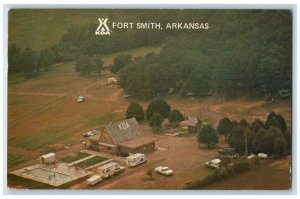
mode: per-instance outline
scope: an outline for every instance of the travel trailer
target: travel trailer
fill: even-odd
[[[122,166],[121,166],[118,164],[114,162],[113,162],[106,164],[100,167],[99,168],[100,175],[105,178],[111,177],[112,176],[121,172],[126,168]]]
[[[131,167],[133,167],[143,163],[147,161],[147,160],[144,154],[138,153],[134,154],[129,154],[128,158],[127,156],[126,159],[126,164]]]

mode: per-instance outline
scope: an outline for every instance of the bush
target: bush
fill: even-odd
[[[251,164],[249,160],[240,160],[236,162],[233,166],[234,171],[238,173],[244,172],[248,170],[250,170],[251,166]]]
[[[176,125],[176,122],[183,121],[184,119],[183,115],[182,114],[179,110],[174,110],[170,111],[170,112],[168,116],[168,119],[170,123],[175,123]]]
[[[163,119],[160,113],[154,113],[150,119],[149,124],[150,126],[156,128],[160,127],[162,122],[163,122]]]
[[[154,99],[149,105],[146,111],[146,115],[147,119],[150,119],[154,113],[159,113],[163,118],[167,118],[170,112],[170,107],[168,103],[164,100],[157,98],[158,99]]]
[[[141,121],[144,120],[144,111],[141,105],[140,105],[136,102],[132,102],[128,107],[126,111],[126,118],[130,118],[135,117],[137,121]]]

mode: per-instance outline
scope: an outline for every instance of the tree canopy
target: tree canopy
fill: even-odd
[[[158,113],[160,114],[162,118],[167,118],[169,114],[170,110],[170,106],[165,100],[158,98],[157,98],[152,101],[151,102],[148,107],[146,111],[146,115],[147,119],[150,119],[154,113]]]
[[[137,121],[141,121],[144,120],[144,111],[141,105],[136,102],[131,102],[126,111],[126,118],[128,118],[135,117]]]
[[[212,124],[207,124],[202,127],[198,133],[197,138],[198,143],[201,144],[206,144],[208,148],[211,148],[218,143],[218,136],[215,129],[210,125]]]

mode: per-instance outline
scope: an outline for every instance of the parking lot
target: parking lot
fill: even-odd
[[[199,148],[195,136],[189,137],[176,137],[165,135],[159,135],[158,138],[157,145],[158,149],[154,152],[146,155],[148,160],[146,163],[132,168],[126,166],[125,171],[111,178],[107,179],[96,185],[91,187],[84,181],[70,188],[79,189],[87,189],[91,188],[96,189],[182,189],[186,183],[203,178],[212,171],[208,169],[204,166],[204,162],[213,158],[218,154],[216,149],[207,149],[204,147]],[[158,166],[167,166],[174,171],[174,175],[169,177],[158,174],[153,171],[153,177],[149,178],[146,174],[146,172],[149,168],[153,169]],[[125,157],[123,161],[116,161],[125,166]]]

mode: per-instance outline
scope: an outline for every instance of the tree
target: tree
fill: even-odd
[[[92,56],[91,59],[91,70],[99,75],[100,75],[103,70],[103,67],[104,63],[102,59],[97,56]]]
[[[81,74],[82,75],[89,75],[92,70],[91,65],[91,61],[89,56],[87,55],[81,55],[76,61],[75,65],[75,70]]]
[[[38,55],[36,51],[31,49],[32,48],[26,48],[22,53],[22,58],[20,64],[22,65],[24,74],[28,77],[30,77],[37,71],[38,63]]]
[[[243,127],[244,128],[250,127],[250,124],[244,119],[240,120],[240,121],[239,125]]]
[[[236,126],[238,127],[234,127],[228,135],[228,139],[227,140],[230,147],[235,148],[235,150],[239,153],[243,153],[245,150],[245,128],[244,128],[240,126]]]
[[[268,129],[272,126],[280,128],[282,133],[286,132],[287,129],[285,119],[279,114],[273,113],[275,112],[270,112],[267,119],[265,124],[265,128]]]
[[[120,69],[121,69],[127,65],[131,63],[132,63],[132,59],[131,55],[123,54],[116,56],[113,60],[113,64],[111,65],[110,70],[112,73],[116,73],[120,71]]]
[[[252,122],[251,126],[254,132],[258,132],[261,128],[264,128],[264,124],[261,120],[257,119],[256,118],[254,122]]]
[[[163,118],[160,113],[154,113],[151,117],[149,121],[149,125],[154,128],[158,129],[161,125],[162,121],[163,123]]]
[[[233,127],[233,125],[231,121],[226,117],[224,118],[222,118],[219,122],[218,127],[217,125],[217,130],[218,134],[227,136],[230,132]]]
[[[22,67],[21,63],[22,59],[22,53],[20,48],[19,48],[14,44],[13,46],[9,46],[8,49],[8,72],[20,72],[22,71]]]
[[[47,48],[43,49],[42,49],[39,54],[38,64],[39,68],[43,68],[47,71],[49,70],[49,66],[54,63],[55,59],[55,55],[53,51]]]
[[[159,113],[162,117],[163,118],[167,118],[169,114],[170,110],[170,106],[169,105],[166,101],[159,98],[156,98],[150,103],[146,111],[146,115],[147,119],[151,118],[154,113]]]
[[[273,152],[275,157],[275,158],[279,158],[284,156],[286,154],[287,150],[286,143],[284,139],[282,138],[278,138],[274,140]]]
[[[212,124],[207,124],[202,127],[198,133],[197,140],[199,144],[206,144],[208,148],[212,148],[214,146],[218,143],[218,136],[215,129],[210,125]]]
[[[267,131],[267,135],[269,140],[270,140],[271,145],[269,151],[266,153],[271,154],[275,153],[274,152],[274,147],[275,141],[276,139],[280,139],[284,140],[284,137],[282,131],[281,133],[281,129],[273,126],[271,126]]]
[[[132,102],[128,107],[126,111],[126,118],[128,118],[135,117],[137,121],[141,121],[144,120],[144,111],[141,105],[140,105],[136,102]]]
[[[251,147],[251,151],[256,154],[259,153],[269,153],[272,148],[272,140],[270,136],[269,136],[264,128],[260,128],[256,133],[252,142]]]
[[[175,123],[176,125],[176,123],[184,120],[184,118],[182,114],[179,110],[174,110],[170,111],[170,112],[168,116],[168,119],[170,123]]]
[[[291,152],[292,148],[292,134],[288,131],[283,134],[286,144],[287,152]]]

